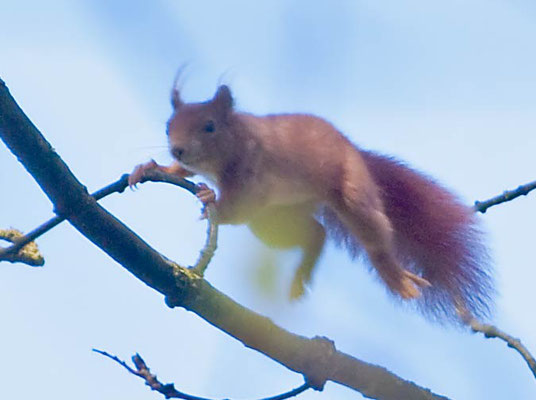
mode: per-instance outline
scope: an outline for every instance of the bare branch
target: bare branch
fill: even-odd
[[[311,339],[293,334],[277,326],[270,320],[255,313],[240,305],[214,288],[197,274],[164,258],[138,236],[102,207],[91,197],[50,145],[17,105],[0,80],[0,135],[2,139],[37,182],[53,203],[57,214],[65,218],[86,237],[144,283],[166,296],[166,302],[171,306],[180,306],[196,313],[208,322],[240,341],[246,346],[262,353],[290,369],[303,375],[307,383],[314,389],[321,390],[328,379],[361,392],[366,397],[378,399],[446,399],[401,378],[380,367],[363,362],[336,350],[332,341],[319,337]]]
[[[462,319],[475,333],[480,332],[487,338],[497,338],[503,340],[509,347],[515,349],[523,358],[536,379],[536,361],[528,349],[521,343],[520,339],[515,338],[494,326],[495,325],[481,323],[465,311],[461,310],[460,313]]]
[[[533,190],[536,189],[536,180],[527,184],[519,186],[518,188],[510,191],[506,191],[502,194],[489,199],[484,201],[475,201],[474,208],[475,212],[486,213],[487,209],[496,205],[504,203],[512,200],[523,195],[526,195]]]
[[[521,355],[536,378],[536,361],[528,349],[522,344],[520,340],[506,333],[495,326],[490,324],[485,324],[480,322],[476,319],[465,309],[459,307],[459,314],[463,321],[475,332],[483,333],[486,338],[497,338],[506,342],[509,347],[514,349]],[[536,180],[527,184],[519,186],[516,190],[506,191],[502,194],[481,202],[476,200],[474,206],[474,211],[484,213],[491,207],[510,201],[516,198],[527,194],[536,188]]]
[[[144,379],[146,383],[151,389],[164,395],[166,399],[175,398],[186,400],[212,400],[207,398],[191,395],[177,390],[173,383],[165,384],[161,383],[158,379],[157,376],[151,373],[145,362],[139,354],[133,355],[132,360],[136,369],[130,367],[127,363],[116,356],[94,348],[93,351],[113,360],[125,368],[132,374]],[[284,400],[296,396],[311,388],[306,382],[302,385],[285,393],[261,399],[259,400]]]
[[[9,260],[10,256],[16,253],[26,245],[52,229],[65,220],[66,219],[60,216],[55,216],[25,235],[21,235],[12,245],[6,248],[0,249],[0,261]],[[93,199],[99,200],[113,193],[122,193],[128,185],[128,175],[123,175],[119,180],[108,185],[92,194]],[[42,266],[44,263],[44,259],[43,261]]]
[[[524,358],[536,379],[536,361],[527,348],[522,344],[520,340],[511,336],[492,325],[487,324],[483,324],[474,319],[473,319],[470,324],[471,327],[474,332],[479,332],[483,333],[486,338],[499,338],[506,342],[509,347],[513,348]]]
[[[204,247],[201,251],[198,260],[192,269],[202,277],[213,256],[217,247],[218,225],[216,222],[216,210],[214,204],[208,204],[206,207],[208,224],[207,229],[207,238]],[[198,186],[188,180],[157,170],[149,170],[144,173],[140,184],[148,181],[155,182],[162,182],[171,183],[181,187],[187,190],[194,195],[198,192]]]
[[[66,219],[60,216],[55,216],[49,220],[25,235],[18,231],[18,235],[15,238],[12,234],[12,239],[1,237],[13,243],[10,247],[0,248],[0,261],[23,262],[32,266],[40,266],[44,265],[44,257],[37,258],[33,257],[33,247],[37,248],[37,244],[29,245],[35,239],[52,229]],[[216,222],[214,205],[208,205],[207,210],[208,217],[207,240],[203,249],[201,250],[199,259],[193,268],[202,276],[216,250],[218,226]],[[169,174],[159,171],[147,171],[144,175],[141,183],[148,182],[159,182],[168,183],[185,189],[191,193],[196,195],[197,189],[196,184],[183,178],[179,178],[175,175]],[[95,200],[99,200],[113,193],[122,193],[128,186],[128,174],[124,174],[116,181],[102,188],[91,195]]]

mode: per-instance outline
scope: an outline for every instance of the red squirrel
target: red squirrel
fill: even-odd
[[[392,293],[404,299],[420,298],[423,311],[434,316],[454,317],[461,309],[475,316],[487,315],[493,290],[486,251],[473,210],[462,204],[457,197],[429,178],[393,158],[360,149],[352,143],[330,123],[319,117],[303,114],[287,114],[258,116],[234,110],[233,97],[228,86],[221,85],[211,100],[198,103],[184,103],[177,88],[172,89],[173,113],[167,124],[169,148],[175,161],[171,166],[161,166],[152,161],[137,167],[130,176],[129,185],[135,185],[147,169],[158,169],[184,177],[199,174],[215,183],[219,191],[219,198],[206,186],[202,186],[198,196],[203,203],[215,202],[218,224],[247,224],[253,233],[268,245],[281,248],[302,247],[303,256],[292,283],[290,298],[300,297],[309,282],[327,236],[356,256],[362,249],[383,282]]]

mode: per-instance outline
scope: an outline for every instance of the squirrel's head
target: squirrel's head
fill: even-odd
[[[233,111],[233,99],[229,86],[221,85],[217,90],[213,98],[205,102],[199,103],[184,103],[180,97],[178,89],[174,88],[172,92],[171,101],[173,108],[173,113],[167,124],[167,132],[170,151],[174,158],[185,168],[194,172],[206,175],[215,175],[220,170],[226,151],[232,142],[229,138],[232,134],[230,127]]]

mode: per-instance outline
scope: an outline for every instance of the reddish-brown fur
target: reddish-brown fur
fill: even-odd
[[[481,317],[489,315],[494,292],[490,260],[476,216],[471,208],[463,204],[457,197],[427,176],[417,172],[394,158],[367,151],[360,151],[379,189],[386,213],[394,228],[397,257],[405,268],[417,273],[430,282],[432,286],[422,291],[423,297],[419,305],[423,312],[433,317],[444,317],[451,318],[457,315],[456,307],[461,307],[475,316]],[[329,208],[323,208],[319,214],[321,220],[336,243],[348,249],[353,257],[362,255],[362,247]]]
[[[369,260],[389,289],[404,298],[417,298],[422,293],[424,309],[436,315],[454,316],[456,307],[462,307],[478,315],[487,310],[491,285],[487,269],[486,253],[471,209],[461,204],[457,198],[431,180],[391,158],[360,150],[325,120],[311,115],[294,114],[258,116],[234,111],[232,95],[226,86],[221,86],[212,100],[203,103],[187,104],[182,102],[178,92],[174,89],[172,100],[174,111],[168,125],[168,137],[171,151],[178,163],[171,168],[179,175],[198,173],[212,180],[221,191],[216,204],[220,223],[246,223],[261,240],[272,246],[285,247],[300,246],[305,253],[292,284],[291,297],[301,296],[321,252],[326,234],[347,247],[354,256],[363,247]],[[148,164],[133,172],[131,183],[135,183],[143,169],[156,167]]]

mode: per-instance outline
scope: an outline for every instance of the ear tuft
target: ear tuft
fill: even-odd
[[[234,101],[230,89],[226,84],[219,86],[213,99],[212,98],[212,103],[216,105],[218,108],[224,112],[230,111],[233,107]]]
[[[181,87],[182,85],[180,81],[188,65],[187,63],[183,63],[179,68],[176,73],[173,83],[171,94],[171,104],[175,110],[184,104],[181,98],[180,93]]]
[[[175,86],[172,90],[171,95],[171,102],[173,109],[177,109],[184,104],[180,97],[180,93],[178,89]]]

